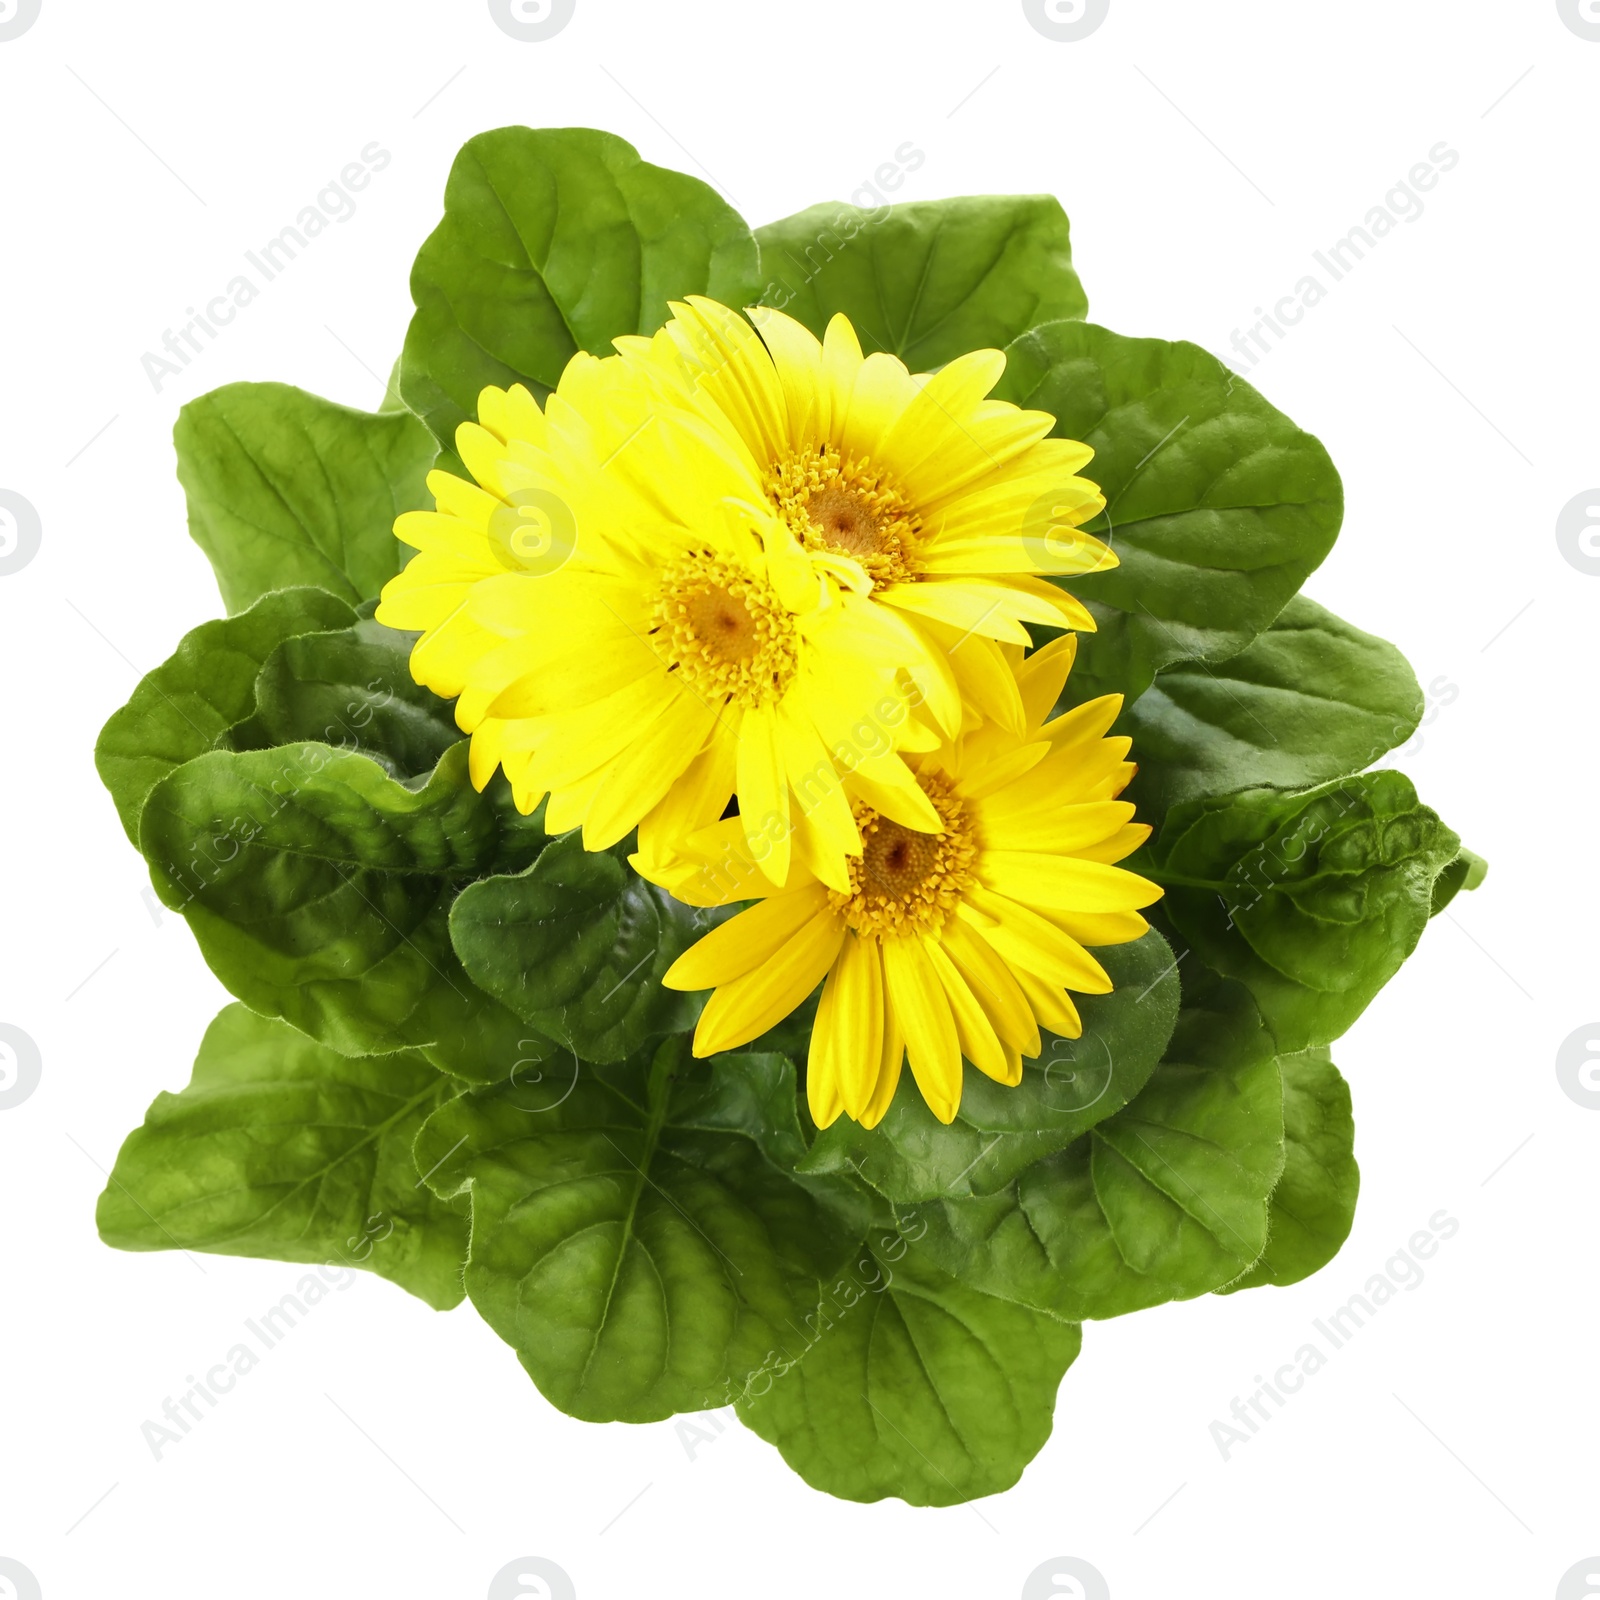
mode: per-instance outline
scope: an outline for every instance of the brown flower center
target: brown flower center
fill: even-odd
[[[938,931],[954,910],[961,893],[973,880],[973,865],[979,849],[971,818],[943,775],[928,774],[917,779],[944,823],[944,833],[934,834],[912,829],[859,802],[853,809],[863,842],[863,854],[849,861],[851,892],[830,892],[830,901],[856,932],[881,937]]]
[[[866,460],[845,459],[835,447],[826,444],[801,450],[775,466],[767,486],[773,506],[806,548],[839,552],[859,562],[877,588],[916,578],[920,520],[906,497]]]
[[[651,635],[659,655],[706,699],[732,700],[750,708],[780,699],[794,677],[797,652],[797,632],[794,620],[765,582],[710,552],[696,552],[665,572],[655,607]]]

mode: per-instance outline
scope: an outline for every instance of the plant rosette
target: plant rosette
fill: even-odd
[[[505,128],[467,143],[410,276],[416,308],[385,404],[368,415],[279,384],[234,383],[184,406],[175,433],[192,534],[212,562],[229,615],[196,627],[104,727],[96,759],[125,831],[234,1000],[206,1031],[188,1086],[159,1096],[123,1147],[97,1217],[107,1243],[361,1266],[443,1310],[469,1297],[552,1403],[578,1418],[643,1422],[729,1405],[812,1486],[843,1498],[948,1505],[1008,1488],[1043,1444],[1083,1326],[1172,1300],[1304,1279],[1340,1249],[1357,1199],[1350,1095],[1329,1050],[1402,964],[1433,914],[1485,871],[1399,772],[1371,768],[1416,730],[1424,700],[1403,656],[1299,593],[1339,531],[1342,487],[1324,448],[1205,350],[1094,325],[1055,199],[987,196],[861,210],[828,204],[752,231],[712,190],[600,131]]]

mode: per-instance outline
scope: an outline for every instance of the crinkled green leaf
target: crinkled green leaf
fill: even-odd
[[[137,846],[139,817],[150,790],[176,767],[218,746],[233,724],[250,713],[255,704],[255,683],[263,662],[282,642],[297,635],[347,627],[356,620],[348,604],[318,588],[296,588],[265,596],[241,615],[203,624],[186,635],[171,658],[143,678],[128,702],[107,721],[94,750],[97,769],[114,802],[126,833]]]
[[[778,1447],[787,1463],[813,1487],[843,1498],[867,1502],[894,1495],[915,1505],[951,1505],[1012,1487],[1049,1435],[1058,1386],[1081,1347],[1081,1328],[937,1270],[903,1234],[880,1229],[859,1244],[843,1273],[824,1285],[821,1303],[806,1320],[804,1340],[786,1331],[765,1362],[741,1379],[736,1402],[741,1421]]]
[[[1085,316],[1088,302],[1072,264],[1069,223],[1058,201],[1048,196],[979,196],[900,204],[869,211],[845,204],[822,204],[755,230],[761,250],[762,301],[798,319],[820,338],[833,314],[848,315],[865,350],[895,353],[915,372],[932,371],[965,352],[1002,347],[1039,323]]]
[[[449,1069],[487,1082],[507,1077],[519,1062],[554,1053],[511,1014],[472,985],[449,944],[448,907],[462,883],[482,874],[523,867],[545,843],[539,825],[518,816],[501,784],[480,796],[468,781],[465,741],[453,747],[426,781],[415,787],[395,780],[370,758],[310,742],[245,752],[216,751],[189,762],[158,784],[144,807],[140,842],[163,902],[186,916],[207,962],[231,992],[264,1015],[281,1017],[337,1051],[355,1055],[431,1046]]]
[[[1354,1155],[1354,1127],[1349,1089],[1325,1048],[1279,1058],[1283,1089],[1285,1166],[1270,1199],[1268,1245],[1250,1270],[1218,1292],[1227,1292],[1269,1284],[1286,1285],[1303,1280],[1333,1259],[1351,1230],[1359,1187],[1359,1171]]]
[[[1139,856],[1138,868],[1167,887],[1160,911],[1205,964],[1249,987],[1282,1053],[1293,1053],[1331,1042],[1347,1029],[1415,947],[1431,911],[1435,882],[1459,852],[1459,839],[1417,796],[1408,778],[1386,770],[1349,778],[1301,792],[1258,788],[1184,803],[1170,811],[1157,840]]]
[[[1343,501],[1341,483],[1324,447],[1196,344],[1130,338],[1081,322],[1059,321],[1029,330],[1007,349],[1008,367],[996,396],[1055,415],[1058,435],[1083,440],[1096,451],[1084,474],[1100,485],[1108,500],[1106,511],[1083,526],[1109,542],[1121,562],[1115,569],[1064,581],[1095,613],[1100,631],[1083,636],[1069,689],[1077,701],[1113,691],[1132,698],[1146,690],[1156,669],[1181,660],[1218,661],[1239,654],[1274,618],[1330,550],[1340,525]]]
[[[393,776],[404,778],[426,775],[461,737],[448,703],[414,681],[408,666],[413,637],[364,618],[348,630],[296,637],[281,644],[264,663],[257,679],[253,714],[230,729],[226,744],[235,749],[262,749],[309,739],[369,756]]]
[[[1142,820],[1156,821],[1176,802],[1253,786],[1303,787],[1362,770],[1412,735],[1423,711],[1423,696],[1408,662],[1392,645],[1349,625],[1304,596],[1296,596],[1246,650],[1220,663],[1186,662],[1158,672],[1150,688],[1125,710],[1119,731],[1131,735],[1139,773],[1126,797],[1136,803]]]
[[[1171,949],[1153,930],[1132,944],[1095,950],[1115,986],[1109,995],[1075,997],[1083,1023],[1083,1037],[1074,1041],[1045,1034],[1041,1056],[1025,1063],[1022,1084],[1007,1088],[966,1065],[960,1109],[952,1125],[939,1124],[907,1072],[885,1119],[872,1131],[842,1117],[816,1139],[803,1171],[855,1175],[898,1204],[994,1192],[1038,1159],[1071,1143],[1087,1129],[1127,1104],[1146,1083],[1169,1039],[1178,1013],[1179,982]]]
[[[1007,1189],[992,1197],[944,1201],[918,1210],[929,1222],[927,1253],[964,1282],[1071,1320],[1099,1319],[1207,1292],[1233,1279],[1260,1256],[1268,1240],[1268,1201],[1284,1162],[1282,1094],[1272,1044],[1245,989],[1228,982],[1185,1004],[1165,1058],[1134,1101],[1063,1151],[1029,1167]]]
[[[457,1094],[459,1086],[412,1052],[365,1058],[344,1057],[291,1028],[234,1004],[220,1013],[207,1030],[188,1087],[158,1096],[142,1125],[126,1139],[97,1208],[97,1224],[105,1242],[125,1250],[179,1249],[363,1268],[389,1279],[438,1308],[447,1309],[463,1299],[462,1274],[467,1252],[467,1219],[420,1184],[411,1146],[424,1120]]]
[[[280,383],[235,383],[202,396],[184,406],[175,429],[179,476],[188,498],[190,532],[211,561],[228,611],[240,611],[271,591],[295,585],[316,585],[352,603],[373,597],[401,566],[406,553],[392,534],[397,515],[429,504],[424,482],[438,449],[426,428],[408,413],[363,413]]]
[[[569,1414],[591,1420],[647,1421],[722,1403],[732,1376],[757,1369],[774,1346],[791,1340],[816,1301],[816,1285],[844,1260],[850,1245],[809,1189],[768,1158],[764,1109],[787,1090],[792,1122],[793,1069],[783,1057],[722,1056],[709,1063],[690,1062],[682,1037],[628,1063],[581,1070],[561,1098],[510,1084],[455,1100],[430,1119],[418,1142],[416,1159],[439,1194],[471,1193],[473,1239],[465,1286],[479,1312],[514,1349],[544,1394]],[[772,1081],[752,1096],[750,1078]]]
[[[448,447],[460,422],[474,416],[483,387],[524,382],[540,399],[555,386],[570,357],[581,350],[604,357],[617,335],[654,333],[668,317],[667,301],[699,293],[738,307],[753,301],[758,283],[756,245],[745,223],[712,189],[694,177],[648,164],[622,139],[597,130],[506,127],[471,138],[457,155],[446,186],[444,218],[423,245],[411,274],[411,292],[417,309],[406,338],[399,377],[403,398]]]
[[[693,1027],[701,999],[662,987],[661,976],[699,934],[693,912],[643,880],[626,865],[627,844],[611,852],[585,852],[580,835],[573,834],[553,843],[520,875],[485,878],[465,889],[451,908],[450,929],[456,951],[472,980],[536,1029],[592,1061],[619,1061],[653,1037]]]

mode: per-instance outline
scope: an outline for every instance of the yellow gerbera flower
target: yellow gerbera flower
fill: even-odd
[[[720,817],[736,795],[746,855],[777,883],[786,880],[792,858],[842,892],[862,843],[841,774],[886,814],[910,825],[937,829],[938,816],[896,750],[936,742],[911,713],[940,683],[905,670],[916,643],[899,619],[820,575],[770,507],[734,504],[691,463],[702,430],[628,377],[620,359],[576,356],[543,410],[523,387],[482,392],[479,421],[459,428],[456,447],[475,483],[436,470],[428,479],[438,510],[401,515],[395,533],[419,552],[384,589],[378,620],[422,635],[410,660],[415,678],[456,703],[457,724],[472,735],[471,774],[480,788],[500,765],[524,813],[548,794],[547,826],[554,833],[582,826],[586,848],[605,849],[637,826],[647,858]]]
[[[1094,454],[1084,443],[1048,437],[1054,417],[986,398],[1006,368],[1003,352],[985,349],[961,356],[933,375],[915,376],[894,355],[864,355],[848,317],[835,314],[822,341],[784,313],[757,307],[745,318],[715,301],[693,296],[653,338],[623,337],[615,345],[645,384],[702,419],[704,445],[689,465],[708,495],[771,507],[821,569],[909,623],[920,648],[913,658],[920,673],[950,672],[970,708],[1020,734],[1022,706],[998,644],[1028,645],[1025,622],[1093,631],[1092,615],[1045,577],[1081,574],[1117,565],[1110,548],[1077,528],[1106,505],[1096,485],[1078,475]],[[960,719],[945,717],[942,731],[957,735]],[[929,701],[936,715],[951,703]]]
[[[882,1119],[895,1093],[904,1055],[934,1115],[950,1123],[960,1105],[963,1057],[999,1083],[1019,1084],[1023,1059],[1041,1051],[1040,1026],[1076,1039],[1082,1026],[1069,992],[1106,993],[1113,984],[1085,947],[1134,940],[1148,928],[1139,911],[1161,895],[1160,887],[1116,865],[1150,833],[1117,798],[1133,774],[1128,739],[1105,737],[1121,706],[1119,695],[1093,700],[1049,722],[1076,650],[1069,633],[1027,657],[1007,647],[1026,721],[1021,737],[989,723],[913,760],[919,783],[944,825],[941,833],[916,830],[857,800],[854,815],[865,845],[842,892],[798,867],[782,890],[773,888],[728,849],[732,821],[706,829],[655,878],[678,897],[699,906],[759,900],[683,954],[662,980],[675,989],[715,988],[694,1035],[699,1056],[730,1049],[761,1035],[800,1005],[825,978],[810,1045],[807,1090],[813,1118],[825,1127],[843,1112],[870,1127]]]

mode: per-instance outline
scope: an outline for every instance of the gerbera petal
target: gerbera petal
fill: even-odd
[[[829,1092],[852,1117],[859,1120],[871,1102],[877,1084],[883,1049],[884,1003],[881,958],[877,941],[861,939],[852,934],[845,937],[826,983],[816,1017],[808,1061],[807,1082],[809,1094],[814,1079],[828,1086]]]
[[[827,905],[826,891],[813,883],[776,895],[744,911],[704,936],[674,962],[660,980],[664,986],[679,990],[697,990],[732,983],[769,960]]]
[[[1082,1025],[1080,1015],[1069,994],[1062,988],[1025,970],[1018,970],[1017,977],[1041,1026],[1061,1037],[1075,1039],[1082,1037]]]
[[[785,882],[789,872],[791,832],[789,786],[779,743],[777,717],[770,705],[747,710],[739,726],[736,762],[740,815],[745,836],[764,873],[777,885]]]
[[[914,936],[885,939],[882,952],[888,1005],[904,1035],[906,1052],[918,1087],[937,1119],[946,1124],[952,1122],[960,1103],[962,1082],[962,1056],[956,1026],[941,982],[920,938]]]
[[[880,1123],[893,1101],[899,1082],[905,1055],[904,1035],[891,1010],[886,1005],[883,1034],[883,1048],[871,1097],[859,1118],[861,1125],[870,1130]]]
[[[1003,1083],[1009,1072],[1005,1054],[992,1022],[957,968],[936,939],[925,940],[923,948],[942,986],[949,1005],[963,1056],[987,1076]]]
[[[705,1056],[731,1049],[763,1034],[805,1001],[828,972],[846,935],[843,921],[825,905],[761,966],[734,981],[717,988],[699,1019],[694,1042],[695,1055]]]
[[[1060,985],[1095,994],[1111,992],[1113,984],[1101,966],[1078,941],[1066,934],[1047,918],[1008,898],[974,885],[967,890],[959,915],[1011,967],[1031,971]]]
[[[947,922],[941,933],[942,946],[987,1014],[1002,1044],[1026,1055],[1036,1055],[1041,1047],[1037,1028],[1016,974],[989,941],[958,916]]]
[[[942,622],[965,632],[974,632],[1026,646],[1031,640],[1016,614],[1020,603],[1023,617],[1053,625],[1056,615],[1031,599],[1014,603],[1014,592],[1001,585],[959,578],[946,578],[914,583],[897,583],[882,591],[878,597],[883,604]]]
[[[1153,903],[1163,894],[1160,886],[1119,867],[1048,854],[1010,851],[986,851],[979,865],[979,879],[988,887],[1027,906],[1056,908],[1068,911],[1113,912],[1138,910]]]

